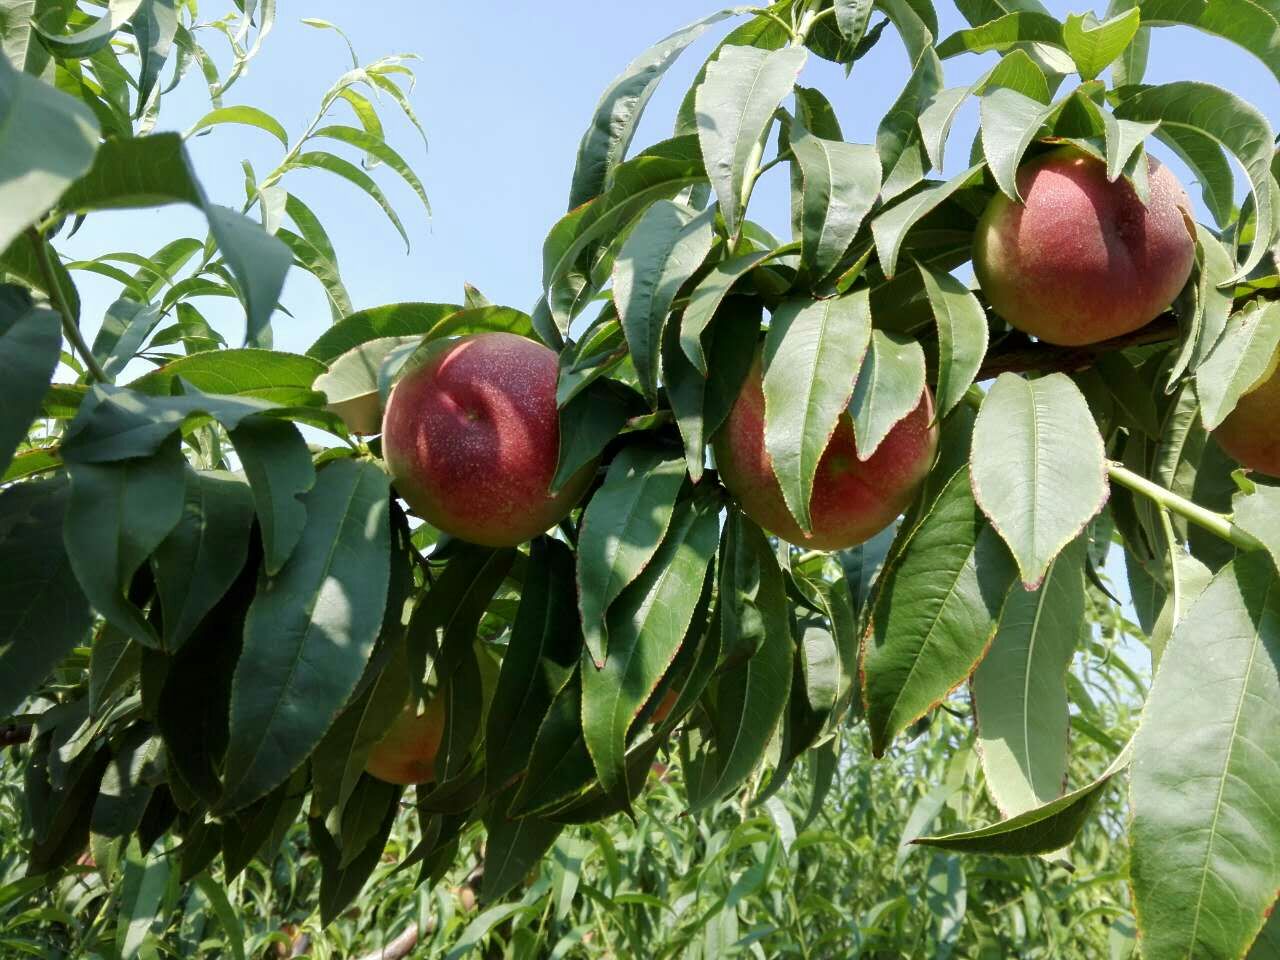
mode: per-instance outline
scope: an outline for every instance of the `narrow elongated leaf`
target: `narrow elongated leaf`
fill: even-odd
[[[1144,955],[1154,960],[1176,957],[1235,958],[1251,945],[1280,884],[1280,821],[1275,808],[1280,791],[1280,745],[1273,733],[1280,728],[1280,580],[1268,555],[1244,554],[1218,572],[1177,630],[1165,651],[1135,739],[1132,789],[1132,877]],[[1207,654],[1203,638],[1213,637],[1212,651]]]
[[[34,307],[27,292],[19,287],[0,287],[0,383],[4,384],[5,401],[0,411],[0,476],[7,471],[15,451],[27,435],[32,423],[39,414],[44,396],[59,360],[62,341],[58,315],[49,310]]]
[[[489,788],[495,792],[527,765],[536,734],[555,696],[564,688],[572,675],[582,647],[581,635],[575,603],[574,556],[562,542],[541,537],[532,544],[530,566],[487,720],[486,749],[486,775]]]
[[[1271,125],[1263,114],[1241,98],[1212,85],[1187,80],[1163,85],[1143,87],[1121,101],[1114,111],[1116,118],[1160,123],[1161,134],[1180,129],[1209,139],[1236,157],[1248,176],[1256,207],[1256,235],[1269,240],[1274,234],[1276,212],[1272,208],[1270,165],[1273,153],[1274,135]],[[1270,244],[1253,243],[1249,254],[1231,279],[1236,281],[1248,275],[1261,260]],[[1225,193],[1231,194],[1229,183]]]
[[[609,654],[602,669],[583,668],[582,711],[584,738],[605,793],[616,796],[626,787],[626,737],[634,719],[670,665],[688,631],[719,539],[719,499],[713,496],[683,502],[675,511],[661,545],[638,578],[621,594],[608,612]]]
[[[307,519],[307,508],[301,499],[315,484],[316,472],[304,439],[292,423],[264,418],[250,418],[228,433],[250,484],[263,541],[265,570],[270,576],[278,573],[291,555],[303,532]]]
[[[99,137],[99,125],[86,105],[37,78],[16,70],[5,57],[0,57],[0,168],[0,251],[8,248],[17,236],[57,202],[74,180],[90,168]]]
[[[296,550],[277,576],[264,579],[247,615],[243,653],[237,666],[232,694],[225,791],[219,807],[231,811],[249,804],[283,782],[309,754],[359,681],[382,621],[389,575],[388,480],[379,468],[368,462],[338,461],[321,471],[306,499],[308,521]]]
[[[622,247],[613,269],[613,296],[642,390],[650,403],[656,406],[662,332],[679,288],[696,272],[710,251],[714,237],[712,209],[700,213],[687,206],[660,199],[641,216]]]
[[[901,335],[874,330],[857,376],[855,387],[848,406],[852,418],[859,459],[866,460],[873,455],[892,428],[919,405],[926,383],[926,368],[923,350],[918,341]]]
[[[564,824],[529,816],[509,821],[502,813],[502,805],[494,805],[484,819],[487,835],[481,892],[485,902],[492,903],[504,897],[523,880],[542,860],[564,828]]]
[[[729,235],[736,235],[740,227],[740,213],[744,209],[754,173],[754,166],[761,154],[763,137],[782,99],[790,93],[808,54],[801,46],[768,51],[753,47],[728,46],[708,65],[705,78],[698,87],[695,98],[698,135],[707,172],[714,188]]]
[[[417,176],[402,156],[385,142],[381,137],[367,131],[347,126],[335,125],[320,128],[310,135],[315,138],[329,138],[358,147],[377,160],[383,162],[403,179],[420,199],[430,216],[431,209],[425,189]]]
[[[915,60],[913,69],[902,91],[877,127],[876,148],[883,166],[885,179],[884,194],[887,199],[896,196],[912,186],[923,177],[926,164],[923,155],[923,146],[918,118],[920,114],[942,87],[942,65],[932,48],[928,48]]]
[[[1039,584],[1053,559],[1101,509],[1108,496],[1105,451],[1084,397],[1070,379],[1058,373],[1030,382],[1010,373],[1000,376],[985,399],[974,427],[972,454],[973,490],[978,503],[1014,554],[1024,584],[1031,590]]]
[[[289,406],[315,405],[320,401],[312,387],[313,381],[326,370],[323,364],[306,356],[279,351],[245,348],[212,350],[177,359],[129,383],[130,390],[154,396],[169,396],[178,378],[205,393],[249,397]]]
[[[264,230],[262,225],[235,211],[210,203],[198,183],[180,137],[172,132],[128,139],[110,139],[98,150],[87,173],[68,190],[63,201],[69,211],[85,213],[100,209],[124,209],[186,202],[204,211],[214,240],[238,282],[247,317],[246,342],[253,345],[265,336],[293,257],[287,246]]]
[[[641,573],[657,551],[671,521],[673,507],[686,475],[683,459],[670,459],[666,450],[636,444],[620,452],[611,465],[603,486],[595,493],[584,512],[577,553],[578,600],[586,646],[596,664],[605,664],[608,641],[605,615],[611,603]]]
[[[733,791],[745,781],[764,753],[781,719],[788,699],[794,649],[788,616],[784,581],[766,537],[755,524],[735,514],[730,522],[735,524],[740,543],[738,549],[748,554],[756,575],[749,608],[744,607],[740,593],[721,595],[721,605],[733,608],[733,616],[722,619],[727,634],[747,617],[755,623],[759,642],[750,655],[720,673],[714,682],[714,750],[706,776],[713,778],[691,803],[691,809],[700,809]]]
[[[834,0],[835,14],[836,23],[843,37],[854,44],[861,40],[866,31],[871,12],[874,4],[869,0]]]
[[[1115,776],[1129,766],[1133,745],[1129,742],[1099,779],[1052,801],[1011,818],[982,828],[946,835],[915,838],[912,843],[972,854],[1026,856],[1053,853],[1070,844],[1088,818],[1103,790]]]
[[[109,307],[94,342],[92,350],[108,377],[113,379],[133,358],[160,319],[160,312],[157,307],[122,298]]]
[[[871,227],[878,258],[886,277],[892,277],[896,270],[898,257],[904,240],[912,228],[929,213],[962,188],[979,182],[986,165],[978,163],[945,183],[932,183],[917,192],[912,193],[881,212],[872,220]]]
[[[551,485],[552,491],[557,491],[584,466],[598,457],[605,448],[622,430],[630,419],[648,411],[645,402],[635,390],[615,380],[601,379],[592,382],[564,406],[560,415],[560,454],[556,472]]]
[[[879,192],[881,171],[877,151],[873,147],[826,140],[805,131],[804,136],[792,137],[791,148],[803,173],[801,262],[815,282],[823,280],[834,270],[853,240]]]
[[[1052,563],[1043,584],[1034,592],[1015,587],[1009,595],[993,645],[974,673],[972,685],[973,702],[978,728],[978,744],[989,792],[1004,817],[1017,815],[1060,796],[1067,775],[1068,717],[1066,674],[1078,642],[1085,632],[1085,541],[1079,538]]]
[[[1249,494],[1237,494],[1233,501],[1233,517],[1236,525],[1257,538],[1266,548],[1280,572],[1280,488],[1258,484]]]
[[[108,0],[105,11],[101,17],[82,29],[67,35],[49,32],[38,24],[32,24],[42,42],[58,55],[67,58],[80,58],[90,56],[110,43],[112,38],[137,12],[145,0]]]
[[[218,472],[192,472],[187,475],[185,502],[181,519],[155,551],[154,573],[163,613],[162,644],[171,653],[181,646],[236,579],[245,562],[253,513],[253,499],[248,484],[229,474]]]
[[[560,331],[567,331],[570,320],[582,310],[598,286],[590,275],[594,267],[593,256],[610,242],[625,234],[626,228],[656,200],[673,198],[686,187],[705,182],[706,177],[697,137],[688,135],[661,142],[619,165],[606,192],[594,200],[569,212],[550,230],[543,247],[543,282],[551,315]]]
[[[985,357],[988,344],[988,330],[985,312],[973,292],[952,275],[923,264],[917,264],[938,330],[938,367],[936,400],[938,417],[943,418],[961,401],[978,372]]]
[[[1212,431],[1234,410],[1240,398],[1260,382],[1268,373],[1272,359],[1280,347],[1280,304],[1255,300],[1229,318],[1221,337],[1196,372],[1196,385],[1201,405],[1201,414],[1205,428]]]
[[[153,457],[106,464],[70,463],[71,495],[66,514],[63,538],[75,575],[91,605],[109,622],[137,642],[149,646],[159,646],[159,638],[142,613],[126,596],[133,575],[178,523],[183,510],[185,463],[174,440]]]
[[[142,117],[148,106],[151,96],[172,48],[179,24],[175,0],[145,0],[130,22],[138,48],[141,62],[138,80],[138,91],[135,117]]]
[[[163,849],[144,854],[137,840],[129,842],[124,864],[120,908],[117,919],[116,943],[122,960],[136,960],[153,950],[155,938],[151,930],[161,911],[168,887],[172,862]]]
[[[883,573],[863,647],[863,692],[874,755],[882,756],[892,738],[940,702],[969,675],[987,651],[1016,573],[1011,558],[976,506],[965,470],[954,474],[889,569]]]
[[[335,323],[306,351],[306,355],[326,364],[359,344],[378,337],[424,335],[453,314],[463,309],[461,305],[450,303],[425,303],[410,302],[384,305],[356,312]]]
[[[691,293],[681,320],[680,344],[684,353],[697,370],[705,376],[709,374],[705,340],[713,319],[733,285],[755,267],[763,263],[778,252],[757,251],[718,262],[697,285]]]
[[[1045,105],[1010,88],[1000,86],[984,95],[981,102],[981,131],[983,151],[989,168],[1001,191],[1019,203],[1022,199],[1016,184],[1016,174],[1026,150],[1041,128],[1062,107],[1062,103]]]
[[[357,897],[380,860],[388,837],[395,822],[398,805],[393,801],[387,807],[383,820],[358,854],[343,866],[343,850],[325,827],[322,820],[309,819],[310,834],[322,866],[319,902],[322,924],[327,925],[340,915]]]
[[[1280,80],[1280,58],[1277,54],[1277,34],[1280,30],[1280,16],[1272,5],[1249,2],[1249,0],[1216,0],[1212,3],[1187,3],[1182,0],[1142,0],[1141,16],[1144,27],[1187,25],[1232,42],[1253,54]],[[1141,82],[1141,74],[1126,78],[1127,83]]]
[[[764,349],[765,445],[787,505],[803,531],[811,530],[810,507],[814,478],[823,452],[855,390],[852,372],[859,370],[871,336],[871,317],[868,292],[864,289],[845,296],[826,300],[788,299],[774,310]]]
[[[64,479],[59,478],[13,485],[0,492],[0,563],[7,572],[0,582],[0,699],[0,716],[14,715],[23,700],[42,684],[60,660],[84,639],[93,619],[88,603],[74,576],[61,534],[70,492]]]
[[[992,50],[1005,51],[1017,44],[1041,43],[1064,47],[1063,24],[1045,12],[1019,9],[979,25],[956,32],[938,44],[937,51],[941,58],[946,59],[966,52],[975,53]]]
[[[215,109],[206,114],[185,132],[184,139],[188,139],[200,132],[224,124],[236,124],[256,127],[272,135],[287,149],[289,145],[287,131],[272,115],[252,106],[238,105]]]
[[[1134,6],[1100,23],[1092,13],[1069,15],[1063,29],[1063,38],[1068,52],[1075,62],[1080,75],[1085,81],[1094,79],[1123,53],[1137,33],[1141,18],[1138,7]]]
[[[597,104],[591,121],[580,142],[570,190],[569,209],[574,209],[604,192],[610,173],[624,158],[646,106],[663,75],[680,54],[702,34],[707,27],[737,13],[737,9],[726,9],[700,19],[674,32],[635,58],[603,92]]]

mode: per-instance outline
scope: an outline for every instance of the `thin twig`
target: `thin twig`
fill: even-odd
[[[60,314],[64,334],[81,357],[93,379],[102,382],[109,382],[110,379],[100,365],[85,341],[71,312],[50,258],[49,246],[43,234],[33,228],[27,231],[44,278],[48,297]]]

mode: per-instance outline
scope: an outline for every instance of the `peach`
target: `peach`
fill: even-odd
[[[445,721],[444,696],[436,695],[429,700],[421,714],[413,703],[405,707],[370,753],[365,768],[370,775],[387,782],[406,785],[430,782],[434,778],[436,757],[441,746]]]
[[[556,396],[558,360],[549,348],[513,333],[493,332],[440,341],[421,364],[404,376],[392,390],[383,421],[382,452],[398,492],[421,518],[443,531],[473,543],[497,547],[514,546],[540,534],[566,516],[585,491],[595,472],[594,462],[579,469],[557,493],[550,492],[559,454],[559,424]]]
[[[1276,429],[1280,417],[1280,374],[1273,359],[1272,369],[1247,393],[1240,399],[1236,407],[1216,429],[1212,435],[1226,453],[1246,468],[1280,479],[1280,430]]]
[[[762,366],[759,355],[728,417],[712,441],[720,478],[748,516],[766,530],[793,544],[832,551],[860,544],[885,528],[909,506],[932,464],[938,440],[931,393],[926,386],[918,406],[891,429],[878,448],[865,461],[859,458],[851,416],[843,412],[817,467],[810,505],[812,534],[804,534],[788,510],[765,446]]]
[[[1148,159],[1150,197],[1145,206],[1124,177],[1109,183],[1103,162],[1069,146],[1045,154],[1023,165],[1016,177],[1023,203],[1016,203],[1000,192],[989,201],[975,232],[973,257],[976,276],[992,308],[1012,326],[1049,343],[1073,346],[1100,342],[1142,328],[1172,304],[1190,276],[1195,256],[1189,200],[1177,178],[1158,161]]]

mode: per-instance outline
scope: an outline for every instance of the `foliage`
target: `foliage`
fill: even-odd
[[[568,210],[544,243],[542,297],[528,314],[467,291],[463,303],[405,303],[354,309],[327,230],[291,188],[295,169],[325,171],[363,192],[405,233],[374,174],[399,177],[427,204],[424,186],[383,132],[380,110],[410,111],[405,58],[351,62],[298,138],[262,111],[226,99],[274,23],[271,0],[208,23],[191,0],[114,0],[110,4],[4,1],[0,93],[0,367],[6,374],[0,421],[0,708],[6,727],[4,869],[0,916],[6,950],[257,954],[305,929],[320,954],[369,945],[409,926],[458,957],[489,937],[521,957],[540,950],[779,955],[1125,955],[1139,934],[1147,957],[1239,957],[1276,939],[1263,925],[1280,887],[1280,598],[1271,485],[1238,472],[1209,435],[1267,368],[1279,338],[1273,129],[1238,96],[1199,81],[1141,83],[1151,27],[1188,23],[1240,44],[1280,76],[1272,11],[1224,0],[1197,7],[1151,0],[1059,23],[1036,3],[958,5],[971,26],[943,39],[928,0],[790,0],[718,14],[660,41],[605,91],[581,143]],[[1022,160],[1068,141],[1144,192],[1148,137],[1178,152],[1198,178],[1215,225],[1196,225],[1197,268],[1171,311],[1135,334],[1082,350],[1029,342],[950,273],[969,261],[979,213],[999,191],[1015,199]],[[597,481],[565,524],[519,549],[486,549],[443,535],[405,512],[381,466],[375,411],[434,341],[493,329],[537,338],[559,352],[560,481],[599,457]],[[927,380],[940,402],[941,452],[902,522],[863,545],[831,555],[770,538],[733,503],[705,456],[749,370],[767,309],[765,437],[789,512],[806,531],[818,459],[839,418],[848,415],[866,457],[916,405]],[[914,69],[871,146],[846,144],[825,95],[796,83],[811,56],[849,65],[896,33]],[[208,235],[67,263],[55,247],[86,215],[174,203],[200,210]],[[261,178],[249,167],[238,210],[214,203],[195,178],[183,141],[227,123],[249,124],[281,142],[281,162]],[[363,773],[369,752],[406,702],[443,697],[445,722],[435,781],[406,791]],[[670,138],[633,153],[630,142],[655,83],[697,34],[729,16],[736,20],[685,98]],[[323,285],[335,322],[303,356],[271,350],[271,327],[287,270],[298,267]],[[754,184],[783,163],[791,172],[794,239],[781,243],[749,218]],[[154,132],[164,96],[198,64],[212,108],[182,135]],[[956,110],[977,97],[983,128],[962,174],[934,180]],[[122,288],[92,344],[84,342],[75,272],[105,275]],[[1105,597],[1101,572],[1112,545],[1122,549],[1140,632]],[[942,60],[991,50],[1002,58],[972,87],[945,88]],[[1124,657],[1145,641],[1158,668],[1139,723],[1131,713],[1145,689]],[[197,304],[211,296],[241,305],[245,332],[216,330]],[[448,891],[479,871],[482,913],[462,916]],[[232,54],[224,73],[201,41],[222,37]],[[1237,208],[1230,157],[1246,175],[1249,197]]]

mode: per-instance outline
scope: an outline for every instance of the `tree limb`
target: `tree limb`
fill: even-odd
[[[1073,372],[1089,368],[1103,355],[1125,348],[1174,340],[1178,334],[1178,324],[1172,314],[1166,312],[1148,325],[1128,334],[1095,344],[1078,347],[1064,347],[1041,342],[1032,342],[1018,335],[1009,346],[1000,345],[988,354],[975,379],[981,381],[992,379],[1006,372],[1020,373],[1034,370],[1048,372]]]

